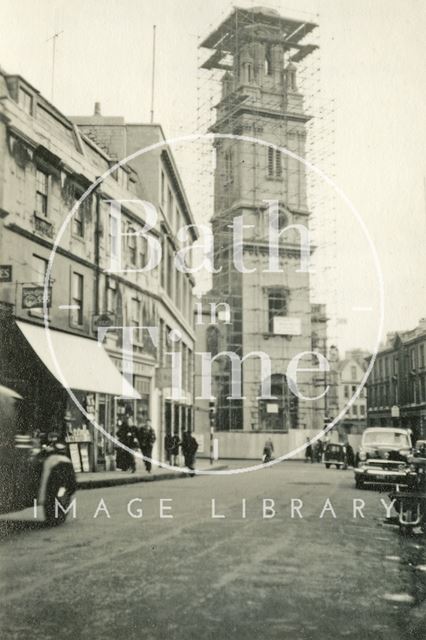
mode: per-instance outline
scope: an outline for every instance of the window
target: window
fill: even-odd
[[[265,54],[265,67],[264,67],[266,76],[267,75],[271,75],[272,73],[272,63],[271,46],[267,44]]]
[[[132,327],[138,327],[142,325],[141,320],[141,303],[139,299],[133,298],[131,301],[130,323]],[[138,344],[142,344],[143,338],[142,333],[144,330],[140,329],[133,332],[134,343]]]
[[[140,238],[140,254],[139,252],[140,260],[140,267],[142,268],[146,266],[147,246],[147,241],[146,237],[142,236]],[[162,277],[161,285],[164,286],[163,279],[163,271],[164,271],[162,266],[160,266],[161,270],[161,279]]]
[[[253,67],[251,63],[249,63],[246,65],[247,71],[247,79],[248,83],[251,83],[253,80]]]
[[[46,273],[47,272],[48,260],[38,256],[33,255],[32,260],[32,282],[37,285],[44,286]]]
[[[282,177],[282,155],[280,150],[272,147],[268,147],[268,177],[273,178],[278,178]]]
[[[164,366],[165,358],[165,325],[164,320],[160,319],[159,332],[159,366],[162,367]]]
[[[160,201],[162,206],[166,205],[165,204],[165,176],[163,171],[161,171],[161,185],[160,190],[161,188],[160,195]]]
[[[172,192],[170,188],[168,188],[167,212],[167,217],[170,224],[172,225],[173,209],[173,196]]]
[[[357,378],[357,371],[356,366],[351,366],[351,380],[355,381]]]
[[[73,215],[72,222],[72,233],[76,236],[83,238],[84,236],[84,219],[83,214],[82,205],[80,205]],[[78,200],[80,196],[76,194],[76,200]]]
[[[355,405],[353,405],[352,408],[352,412],[354,416],[358,416],[358,407]]]
[[[114,214],[110,214],[110,223],[109,228],[110,240],[109,247],[110,245],[111,261],[111,270],[114,271],[118,270],[120,263],[120,241],[121,235],[119,225],[120,218]]]
[[[107,313],[111,314],[115,314],[116,313],[117,303],[117,293],[115,288],[108,287],[106,297],[106,309]]]
[[[136,327],[140,326],[141,306],[141,304],[139,300],[135,298],[133,298],[131,302],[131,326]]]
[[[127,243],[129,255],[130,264],[134,266],[136,265],[137,251],[137,241],[135,229],[129,225],[127,235]]]
[[[416,365],[415,350],[413,347],[410,352],[410,358],[411,368],[412,370],[415,369]]]
[[[349,398],[349,387],[350,386],[346,385],[344,387],[344,396],[345,398]]]
[[[185,391],[189,390],[188,389],[188,350],[185,344],[182,343],[182,386]]]
[[[275,329],[274,325],[275,323],[274,319],[278,317],[282,317],[287,315],[287,291],[284,289],[271,289],[268,293],[268,328],[270,333],[275,333]]]
[[[83,286],[84,280],[82,275],[73,271],[72,280],[72,298],[71,303],[73,307],[71,310],[71,319],[74,324],[79,325],[83,325]]]
[[[32,115],[33,111],[33,98],[31,94],[24,89],[20,87],[18,94],[18,102],[19,104],[27,114]]]
[[[232,150],[228,149],[225,152],[224,158],[225,166],[225,181],[226,183],[234,181],[233,180],[233,157]]]
[[[173,276],[174,272],[173,267],[173,258],[172,249],[169,243],[167,243],[167,264],[166,271],[167,275],[166,284],[166,289],[169,297],[172,297],[173,285]]]
[[[424,351],[424,344],[421,344],[419,347],[419,359],[420,367],[423,368],[424,368],[425,364]]]
[[[180,214],[179,209],[176,205],[175,212],[175,225],[174,229],[176,233],[179,230],[180,226]]]
[[[43,216],[47,216],[48,210],[48,174],[38,169],[36,171],[36,213]]]
[[[365,416],[365,405],[360,405],[360,414],[361,416]]]

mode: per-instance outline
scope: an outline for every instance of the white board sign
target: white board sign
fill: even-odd
[[[279,405],[276,403],[268,403],[266,406],[266,412],[272,414],[278,414],[279,412]]]
[[[296,318],[280,316],[273,317],[273,333],[277,335],[301,335],[301,318]]]

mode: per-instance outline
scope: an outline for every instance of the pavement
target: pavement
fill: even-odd
[[[0,624],[2,640],[164,640],[338,640],[423,640],[426,626],[426,558],[424,537],[401,536],[395,527],[384,525],[386,493],[354,489],[353,472],[297,463],[283,463],[257,472],[187,478],[78,491],[75,495],[75,512],[62,527],[50,528],[23,512],[0,522]],[[229,468],[236,471],[241,470],[239,463],[229,462]],[[362,506],[362,515],[354,516],[354,506]]]
[[[149,474],[142,465],[137,461],[137,468],[135,473],[125,472],[119,470],[104,472],[84,472],[76,474],[77,478],[78,489],[89,489],[109,487],[161,480],[171,480],[179,478],[190,477],[185,467],[175,470],[160,467],[153,465]],[[210,464],[209,460],[197,460],[196,469],[200,470],[205,469],[214,470],[218,471],[227,468],[227,464],[219,463]]]

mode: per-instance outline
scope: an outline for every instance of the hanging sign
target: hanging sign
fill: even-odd
[[[38,286],[36,287],[23,287],[22,292],[22,309],[43,309],[43,304],[44,286]],[[51,287],[48,287],[47,307],[51,307]]]
[[[0,265],[0,282],[11,282],[12,280],[12,265]]]

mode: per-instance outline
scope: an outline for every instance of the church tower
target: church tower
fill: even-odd
[[[228,358],[222,358],[216,372],[217,390],[217,429],[226,430],[288,432],[292,429],[322,427],[323,413],[318,417],[325,400],[301,401],[300,394],[310,399],[319,393],[315,372],[300,372],[297,376],[299,395],[292,393],[288,383],[288,365],[296,355],[312,351],[312,312],[308,269],[301,269],[301,225],[309,232],[309,221],[305,168],[297,159],[280,151],[282,147],[303,158],[305,154],[306,126],[310,116],[304,112],[303,97],[298,87],[297,64],[317,47],[304,41],[317,25],[283,17],[274,10],[259,7],[252,9],[236,9],[200,45],[214,51],[201,68],[223,70],[221,99],[216,106],[216,121],[211,130],[218,135],[215,140],[216,163],[215,176],[214,213],[211,221],[215,242],[215,267],[221,271],[213,275],[212,300],[229,303],[231,313],[231,322],[220,326],[220,350],[232,351],[242,357],[252,352],[265,352],[271,361],[271,399],[261,398],[261,370],[259,358],[253,356],[245,360],[242,369],[242,399],[229,399],[231,367]],[[271,210],[277,212],[280,231],[288,227],[279,237],[279,270],[273,272],[268,268]],[[245,225],[242,258],[244,272],[236,267],[233,240],[234,222],[242,216]],[[298,368],[318,369],[318,361],[311,354],[300,359]]]

